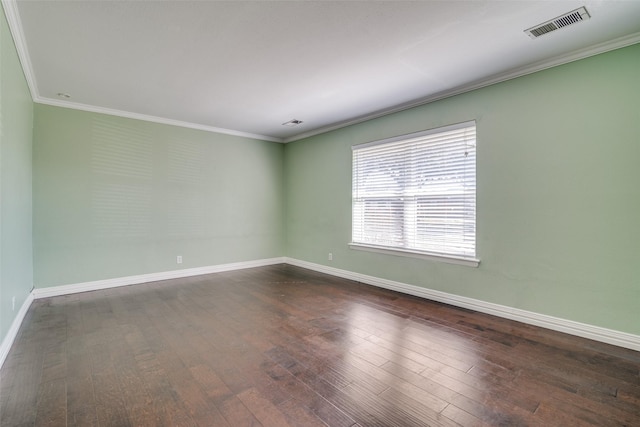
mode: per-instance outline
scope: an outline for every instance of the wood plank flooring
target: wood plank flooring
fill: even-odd
[[[0,374],[0,426],[22,426],[340,426],[640,426],[640,353],[376,288],[287,265],[278,265],[37,300],[33,303]]]

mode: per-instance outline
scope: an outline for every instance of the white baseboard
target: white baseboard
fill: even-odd
[[[336,276],[391,290],[484,313],[541,327],[630,349],[640,351],[640,336],[542,314],[447,293],[417,286],[375,277],[291,258],[285,258],[285,263]]]
[[[17,335],[26,314],[34,299],[33,293],[30,293],[20,308],[11,326],[0,345],[0,368],[2,367]]]
[[[285,263],[285,257],[274,258],[241,262],[169,271],[165,272],[153,273],[87,282],[74,284],[43,288],[37,288],[33,290],[33,297],[37,299],[111,288],[164,280],[188,277],[221,272]]]
[[[285,263],[331,275],[344,278],[379,287],[492,315],[561,332],[634,350],[640,351],[640,336],[542,314],[430,289],[335,268],[287,257],[274,258],[155,273],[89,282],[46,288],[34,289],[21,308],[0,347],[0,368],[7,355],[27,311],[33,300],[43,298],[164,280]]]

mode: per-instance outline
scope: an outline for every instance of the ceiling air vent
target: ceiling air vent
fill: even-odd
[[[589,19],[591,17],[584,6],[551,20],[526,30],[524,31],[532,38],[536,38],[548,33],[573,24]]]
[[[299,125],[303,123],[303,121],[295,119],[293,119],[287,122],[281,124],[289,127],[293,127]]]

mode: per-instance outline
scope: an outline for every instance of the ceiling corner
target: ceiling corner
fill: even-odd
[[[32,98],[34,102],[38,100],[39,96],[37,84],[28,52],[26,41],[22,27],[16,0],[1,0],[1,1],[18,56]]]

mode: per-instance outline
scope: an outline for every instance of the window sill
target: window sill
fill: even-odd
[[[460,265],[474,267],[478,267],[480,263],[480,260],[475,258],[468,258],[439,254],[428,253],[399,249],[394,249],[372,245],[367,245],[359,243],[348,243],[351,249],[385,254],[431,260]]]

